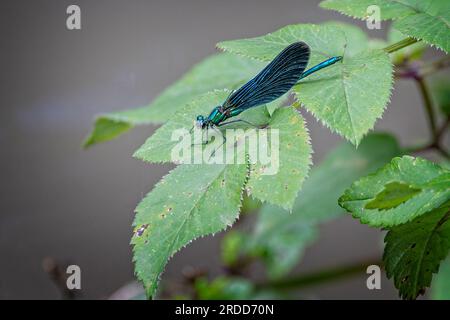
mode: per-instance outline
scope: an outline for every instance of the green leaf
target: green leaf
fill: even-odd
[[[404,0],[400,1],[384,0],[328,0],[321,2],[320,6],[327,9],[331,9],[356,18],[367,19],[369,16],[366,9],[371,5],[377,5],[380,9],[380,16],[381,20],[394,20],[393,27],[409,37],[420,39],[429,44],[437,47],[449,53],[450,48],[450,3],[446,0]]]
[[[136,209],[136,216],[133,224],[134,232],[131,242],[133,246],[136,276],[143,282],[148,297],[153,296],[156,290],[159,277],[169,259],[180,249],[198,237],[218,232],[233,224],[237,218],[241,202],[242,190],[248,175],[247,165],[211,165],[207,166],[195,165],[183,165],[178,167],[160,181],[155,187],[141,202]]]
[[[438,165],[424,159],[405,156],[401,158],[395,158],[382,169],[355,182],[345,192],[339,200],[339,204],[362,222],[375,227],[390,227],[405,223],[431,210],[438,208],[450,199],[450,171],[443,168]]]
[[[334,218],[342,213],[342,209],[337,205],[337,199],[352,181],[388,163],[390,159],[400,153],[400,149],[395,139],[391,135],[377,133],[369,135],[363,139],[359,147],[356,149],[346,142],[330,152],[320,165],[313,168],[310,176],[305,182],[302,191],[297,198],[291,214],[280,208],[268,205],[264,206],[261,211],[254,231],[246,242],[248,247],[243,246],[247,254],[260,256],[268,267],[270,277],[280,277],[290,270],[297,263],[305,248],[317,238],[317,224]]]
[[[343,61],[308,77],[293,88],[297,98],[307,109],[332,130],[350,140],[353,144],[357,145],[363,136],[373,127],[376,120],[380,118],[389,99],[392,86],[392,66],[388,55],[383,50],[373,50],[365,51],[369,45],[367,40],[357,28],[342,24],[333,23],[326,25],[312,25],[308,24],[287,26],[273,33],[258,38],[236,40],[219,43],[218,47],[230,52],[249,57],[267,61],[271,60],[285,47],[289,44],[301,40],[307,42],[311,49],[310,67],[332,56],[344,56]]]
[[[255,124],[267,124],[269,143],[261,144],[267,139],[259,140],[260,157],[256,159],[250,158],[252,164],[249,182],[246,189],[255,198],[287,208],[291,207],[300,188],[309,171],[311,151],[308,133],[304,125],[304,120],[296,110],[291,107],[276,109],[270,118],[265,107],[257,107],[244,112],[241,117]],[[196,115],[209,113],[212,107],[225,99],[229,95],[229,91],[216,91],[199,97],[174,115],[172,119],[160,128],[135,152],[134,156],[144,161],[155,162],[166,162],[173,161],[172,153],[176,150],[180,140],[172,138],[173,133],[181,128],[185,129],[186,133],[191,128]],[[203,151],[203,160],[208,162],[212,151],[204,152],[216,148],[208,144],[202,148],[197,145],[191,146],[188,151],[193,155],[186,158],[188,162],[194,158],[201,159],[199,153]],[[235,139],[242,142],[250,135],[253,129],[246,131],[236,132]],[[246,151],[227,144],[224,154],[242,153]],[[275,136],[278,136],[279,147],[276,146]],[[222,142],[219,137],[217,149]],[[263,146],[267,147],[267,152],[262,151]],[[264,159],[261,155],[267,155]]]
[[[447,255],[450,248],[450,207],[448,206],[436,209],[421,216],[408,223],[392,228],[385,237],[386,246],[383,258],[388,278],[393,277],[395,286],[399,289],[400,296],[405,299],[415,299],[419,294],[423,294],[426,287],[429,287],[431,282],[433,273],[438,272],[440,263]]]
[[[432,294],[432,298],[436,300],[450,300],[450,256],[445,261],[441,263],[439,273],[434,277],[433,282],[431,288]]]
[[[93,130],[83,143],[83,147],[86,148],[93,145],[97,143],[108,141],[113,139],[127,131],[132,127],[129,123],[115,120],[105,117],[101,117],[97,118],[95,122],[94,128]]]
[[[89,146],[95,143],[102,142],[113,139],[136,125],[151,124],[157,124],[165,122],[171,119],[172,115],[187,104],[195,97],[199,95],[215,89],[235,89],[242,83],[247,81],[262,68],[264,64],[255,60],[247,59],[228,54],[217,54],[208,58],[196,65],[181,78],[167,88],[151,103],[144,107],[101,115],[96,122],[93,131],[84,146]]]

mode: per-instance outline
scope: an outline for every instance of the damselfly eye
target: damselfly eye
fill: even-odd
[[[198,115],[196,119],[196,125],[198,128],[202,128],[205,121],[204,117],[202,115]]]

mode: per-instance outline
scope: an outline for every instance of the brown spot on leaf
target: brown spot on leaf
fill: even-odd
[[[148,228],[149,224],[143,224],[145,225],[141,225],[135,232],[135,235],[139,237],[142,236],[146,229]]]

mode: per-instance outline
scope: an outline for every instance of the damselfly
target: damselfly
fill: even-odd
[[[342,60],[341,56],[332,57],[305,71],[310,55],[310,48],[305,42],[297,42],[288,46],[282,51],[258,74],[252,79],[238,89],[232,92],[222,105],[215,107],[208,116],[198,115],[196,119],[196,126],[201,129],[206,129],[220,127],[231,123],[242,122],[252,125],[251,123],[241,119],[226,121],[226,120],[234,117],[246,110],[250,108],[266,104],[282,96],[301,80],[315,72]],[[223,136],[225,142],[225,136]]]

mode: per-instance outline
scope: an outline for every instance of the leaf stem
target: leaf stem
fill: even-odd
[[[384,48],[383,50],[387,52],[388,53],[392,53],[417,42],[420,41],[420,40],[408,37],[402,40]]]
[[[372,265],[382,265],[382,261],[378,260],[370,260],[365,262],[361,262],[349,265],[311,273],[310,274],[295,276],[284,279],[276,280],[269,282],[255,285],[258,290],[266,289],[287,290],[301,289],[301,288],[320,284],[326,282],[356,275],[365,274],[367,266]]]
[[[432,137],[432,142],[436,142],[438,137],[437,132],[436,119],[429,90],[422,76],[416,76],[415,79],[419,87],[423,100],[423,105],[425,109]]]

